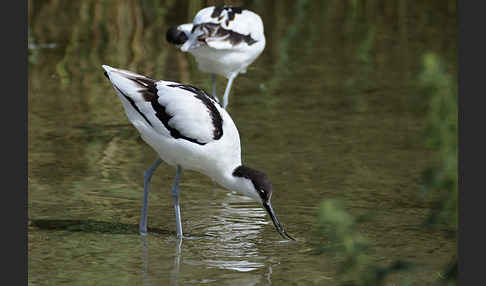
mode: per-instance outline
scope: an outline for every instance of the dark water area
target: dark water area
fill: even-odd
[[[430,285],[437,282],[445,265],[456,255],[456,239],[445,230],[424,228],[423,224],[434,205],[432,198],[420,191],[422,173],[436,162],[435,151],[425,146],[426,103],[420,90],[418,78],[424,53],[433,53],[440,57],[450,74],[457,75],[457,28],[456,1],[341,1],[90,1],[30,0],[28,15],[29,46],[28,87],[28,263],[29,285],[167,285],[205,284],[212,285],[339,285],[343,282],[336,272],[340,256],[318,253],[316,249],[328,241],[318,230],[317,217],[321,201],[339,199],[353,216],[368,214],[372,217],[357,226],[372,246],[371,257],[376,264],[386,264],[399,258],[416,264],[414,270],[390,275],[385,285],[398,285],[406,279],[413,285]],[[149,235],[144,239],[137,232],[143,193],[143,173],[155,160],[156,154],[142,139],[126,117],[121,104],[112,87],[103,75],[102,64],[134,71],[154,78],[191,84],[210,90],[210,76],[199,71],[193,57],[166,43],[165,34],[169,26],[189,22],[202,7],[223,3],[243,6],[261,15],[265,28],[266,48],[247,71],[236,78],[231,92],[228,110],[238,128],[241,138],[243,163],[266,172],[274,186],[272,203],[279,218],[297,242],[281,241],[264,209],[250,199],[224,189],[203,175],[183,170],[180,187],[183,231],[189,236],[179,246],[175,236],[175,220],[170,189],[175,173],[174,168],[162,163],[152,178],[148,217]],[[226,79],[217,77],[218,96],[224,92]]]

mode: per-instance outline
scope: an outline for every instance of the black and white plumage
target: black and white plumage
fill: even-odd
[[[199,172],[208,176],[225,188],[235,191],[261,202],[269,214],[278,232],[285,238],[292,239],[285,231],[275,215],[270,203],[273,187],[269,179],[264,173],[242,165],[239,133],[231,117],[214,98],[199,88],[189,85],[166,81],[158,81],[129,71],[117,69],[104,65],[105,74],[112,83],[123,105],[126,114],[129,120],[139,132],[144,141],[152,147],[163,161],[178,168],[173,188],[174,205],[176,212],[176,224],[178,236],[182,237],[182,230],[178,200],[178,183],[182,168]],[[146,222],[148,198],[148,186],[152,173],[160,163],[160,159],[147,171],[144,183],[144,201],[140,226],[140,234],[146,234]]]
[[[223,106],[225,109],[228,103],[229,92],[234,78],[240,73],[245,73],[249,65],[254,62],[264,49],[265,45],[265,40],[263,23],[259,15],[251,11],[239,7],[227,6],[215,6],[205,8],[199,11],[194,18],[192,23],[171,27],[167,32],[166,38],[171,43],[179,47],[182,51],[191,53],[195,58],[198,63],[198,67],[201,71],[213,74],[213,96],[215,96],[214,73],[226,77],[228,81],[223,98]]]

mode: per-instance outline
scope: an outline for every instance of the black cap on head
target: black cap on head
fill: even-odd
[[[243,165],[236,168],[233,172],[233,176],[243,177],[249,179],[252,183],[255,189],[258,193],[263,202],[268,202],[270,201],[273,189],[273,186],[270,180],[263,172],[256,170],[250,168]]]
[[[176,26],[173,26],[169,28],[166,34],[166,38],[168,42],[176,45],[180,45],[184,44],[187,40],[188,38],[184,32],[179,30],[178,30]]]

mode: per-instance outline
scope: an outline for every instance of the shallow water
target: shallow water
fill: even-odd
[[[376,263],[387,263],[396,259],[411,261],[418,266],[413,271],[390,276],[387,286],[407,279],[417,285],[427,285],[437,280],[444,266],[456,253],[456,240],[443,231],[424,229],[422,225],[432,205],[431,200],[419,191],[422,172],[434,163],[433,151],[424,147],[425,103],[419,91],[417,76],[423,54],[430,51],[439,55],[453,74],[457,68],[456,16],[455,1],[431,1],[411,4],[407,1],[225,1],[242,5],[262,15],[268,45],[246,74],[236,77],[230,97],[229,111],[239,129],[244,163],[265,172],[275,185],[272,203],[279,218],[296,242],[282,241],[262,207],[249,199],[223,189],[204,176],[190,171],[183,171],[180,185],[183,229],[187,237],[179,248],[175,236],[175,222],[170,191],[175,169],[162,163],[152,179],[148,221],[150,232],[145,239],[137,233],[143,190],[143,173],[155,160],[155,153],[142,140],[126,118],[118,98],[103,74],[101,64],[132,70],[155,78],[183,82],[210,89],[210,76],[198,71],[194,59],[167,44],[164,33],[170,25],[189,21],[198,10],[207,5],[204,1],[77,1],[29,1],[28,149],[29,221],[29,285],[177,285],[194,284],[227,285],[338,285],[341,281],[336,272],[340,257],[317,253],[316,248],[327,240],[318,233],[317,216],[320,203],[327,199],[340,199],[352,215],[372,214],[372,219],[359,225],[359,231],[373,244],[372,256]],[[217,78],[218,94],[223,94],[226,79]],[[222,1],[207,1],[208,5]]]

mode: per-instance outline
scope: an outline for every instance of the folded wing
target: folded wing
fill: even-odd
[[[129,120],[135,125],[144,124],[151,128],[162,136],[166,136],[176,139],[182,139],[196,144],[203,145],[219,139],[223,136],[222,126],[223,122],[217,102],[203,90],[193,86],[165,81],[159,81],[128,71],[103,66],[110,80],[123,101]]]

